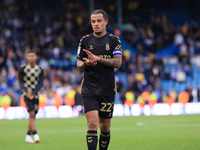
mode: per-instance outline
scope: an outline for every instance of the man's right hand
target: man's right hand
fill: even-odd
[[[33,93],[31,92],[33,91],[28,91],[27,96],[31,101],[34,97]]]
[[[89,66],[95,66],[97,64],[97,60],[96,59],[92,60],[86,59],[88,58],[83,58],[83,60],[84,60],[86,65]]]

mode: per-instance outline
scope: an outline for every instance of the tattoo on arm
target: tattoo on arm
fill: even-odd
[[[101,60],[99,62],[109,67],[118,68],[121,66],[122,56],[121,55],[117,55],[115,56],[111,59],[107,59],[101,58]]]

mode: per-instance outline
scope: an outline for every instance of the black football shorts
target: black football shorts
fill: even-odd
[[[35,114],[37,114],[39,107],[39,99],[35,99],[35,98],[31,100],[25,96],[24,95],[24,99],[26,106],[28,112],[33,111],[35,111]]]
[[[93,110],[97,110],[99,113],[99,117],[104,118],[112,118],[113,114],[114,102],[114,97],[116,96],[112,95],[104,96],[86,95],[82,95],[82,99],[84,108],[84,112],[86,113]]]

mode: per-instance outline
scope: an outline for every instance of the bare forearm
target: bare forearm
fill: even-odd
[[[84,61],[78,61],[77,64],[77,68],[81,71],[85,70],[87,67],[84,63]]]
[[[109,66],[107,67],[120,68],[121,64],[121,58],[117,58],[107,59],[102,58],[98,61],[104,65]]]

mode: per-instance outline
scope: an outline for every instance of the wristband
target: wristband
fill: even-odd
[[[88,67],[87,66],[85,62],[83,63],[84,67]]]

